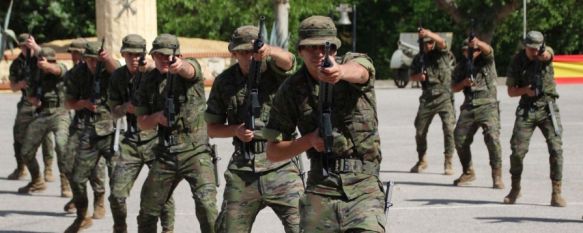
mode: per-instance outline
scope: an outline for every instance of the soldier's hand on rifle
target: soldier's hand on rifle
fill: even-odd
[[[325,148],[324,141],[319,135],[319,129],[317,129],[305,136],[309,137],[308,138],[311,145],[316,151],[320,152],[324,151]]]
[[[325,68],[320,68],[319,73],[319,79],[327,83],[334,84],[342,80],[343,74],[341,67],[337,64],[336,63],[333,57],[331,56],[330,60],[333,65],[331,67]]]
[[[536,94],[534,88],[531,86],[527,86],[529,87],[522,87],[525,89],[524,92],[527,96],[532,97],[534,97]]]
[[[29,104],[30,102],[33,106],[37,107],[40,107],[41,105],[41,101],[36,97],[28,97],[28,98]]]
[[[96,105],[89,100],[87,99],[82,99],[84,100],[79,100],[80,104],[86,109],[87,109],[92,112],[96,112],[97,106],[98,105]]]
[[[267,59],[267,57],[271,55],[271,47],[267,44],[263,44],[263,46],[259,49],[257,53],[253,53],[253,59],[257,61],[262,61]],[[255,41],[251,42],[254,43],[254,42]]]
[[[123,106],[123,107],[127,113],[129,113],[133,114],[135,110],[135,106],[130,102],[132,101],[130,101],[126,102]]]
[[[98,60],[103,61],[107,61],[111,59],[113,59],[111,55],[107,50],[103,49],[99,54],[99,56]]]
[[[28,88],[28,84],[27,81],[23,80],[20,81],[16,83],[16,88],[19,89],[19,90]]]
[[[545,51],[540,55],[537,55],[537,59],[540,61],[544,61],[542,62],[549,61],[551,58],[551,56],[549,52]]]
[[[153,116],[154,117],[156,122],[161,125],[166,126],[168,126],[168,122],[167,118],[162,110],[158,112],[154,113]]]
[[[468,78],[464,78],[466,79],[462,80],[462,83],[464,87],[470,87],[475,85],[475,83],[470,80],[472,79]]]
[[[245,142],[249,142],[253,139],[254,135],[253,131],[250,130],[246,128],[244,124],[239,124],[235,131],[236,136],[242,141]]]
[[[421,72],[422,73],[418,73],[411,76],[411,80],[414,81],[425,81],[426,79],[426,78],[425,74]]]
[[[48,69],[50,65],[50,64],[47,60],[46,58],[42,57],[38,57],[37,63],[37,67],[41,69],[44,72],[46,72]]]
[[[173,74],[177,74],[182,71],[183,67],[183,61],[180,57],[176,56],[175,58],[175,62],[169,64],[169,72]],[[171,59],[171,55],[169,58]]]
[[[33,50],[34,51],[33,54],[38,54],[36,53],[40,52],[41,48],[36,42],[34,36],[30,35],[28,39],[27,39],[25,44],[28,48]]]

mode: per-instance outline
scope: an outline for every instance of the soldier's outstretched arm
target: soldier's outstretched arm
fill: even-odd
[[[167,120],[165,116],[164,115],[163,111],[161,111],[148,115],[144,115],[138,116],[137,120],[138,122],[138,127],[143,130],[149,130],[155,128],[158,124],[165,125],[167,124]]]

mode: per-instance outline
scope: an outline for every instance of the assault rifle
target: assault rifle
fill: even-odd
[[[532,84],[531,88],[534,90],[536,98],[544,95],[543,75],[542,74],[543,70],[543,66],[541,61],[535,59],[535,74],[533,75],[533,79],[531,83]],[[548,109],[551,119],[555,134],[558,136],[561,135],[561,129],[558,122],[554,109],[554,101],[550,99],[547,102]],[[537,57],[542,55],[546,50],[544,41],[539,48],[537,52]]]
[[[259,102],[259,97],[258,84],[261,77],[261,69],[262,61],[253,59],[251,63],[250,74],[247,80],[246,91],[247,94],[246,99],[247,116],[245,120],[245,125],[246,129],[253,131],[255,130],[255,119],[260,116],[261,109],[261,105]],[[260,21],[258,37],[253,44],[253,50],[255,54],[264,46],[263,36],[264,30],[263,32],[265,17],[261,15]],[[253,142],[242,142],[242,152],[246,161],[254,159]]]
[[[165,140],[166,146],[176,145],[177,143],[176,138],[171,135],[171,131],[174,126],[176,111],[175,103],[174,88],[175,75],[171,74],[169,70],[166,74],[166,93],[165,102],[164,115],[167,119],[167,125],[165,129]],[[169,66],[176,62],[176,54],[177,46],[173,46],[172,49],[173,51],[171,60]]]
[[[474,58],[473,54],[475,50],[474,47],[475,46],[470,46],[470,42],[475,38],[474,27],[473,28],[474,19],[472,19],[472,28],[470,34],[469,32],[468,40],[467,59],[467,65],[469,76],[469,78],[472,83],[475,82],[474,71]]]
[[[329,171],[330,167],[328,163],[329,159],[332,158],[333,154],[332,150],[333,144],[333,137],[332,133],[333,129],[332,122],[332,116],[333,108],[332,110],[333,85],[327,82],[319,81],[319,96],[318,94],[319,102],[319,106],[318,106],[320,115],[319,120],[319,136],[323,138],[324,144],[324,149],[322,157],[321,155],[323,169],[321,174],[325,177],[329,177]],[[324,51],[324,60],[321,66],[323,68],[328,68],[334,66],[329,57],[330,51],[331,42],[325,42]]]
[[[421,81],[421,85],[423,90],[425,90],[428,86],[429,77],[427,75],[427,71],[426,64],[425,55],[424,51],[425,45],[424,39],[421,37],[418,38],[419,52],[419,56],[420,54],[419,61],[419,65],[420,65],[418,74],[419,73],[425,75],[425,80]],[[423,28],[421,24],[421,22],[419,22],[418,32],[420,32]]]
[[[90,102],[95,105],[101,104],[99,100],[101,99],[101,80],[100,73],[104,66],[103,61],[98,60],[97,58],[96,70],[95,68],[95,73],[92,77],[92,90],[90,98]],[[91,111],[87,111],[87,114],[85,114],[85,127],[87,128],[91,121],[95,116],[95,113]],[[101,54],[104,50],[104,46],[105,38],[102,38],[101,42],[101,46],[99,50],[97,55]]]

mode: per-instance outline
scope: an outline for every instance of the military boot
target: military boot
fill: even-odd
[[[511,190],[509,194],[504,198],[504,204],[514,204],[516,201],[520,196],[521,185],[520,184],[521,179],[513,177],[512,180]]]
[[[25,179],[28,174],[26,167],[27,166],[22,165],[18,165],[16,169],[10,174],[7,177],[8,180],[21,180]]]
[[[25,186],[22,187],[18,189],[18,193],[25,194],[44,191],[46,189],[46,185],[44,181],[41,177],[37,177],[35,178]]]
[[[447,155],[445,156],[444,167],[444,175],[453,175],[454,173],[452,163],[452,157],[451,155]]]
[[[493,168],[492,171],[493,189],[504,189],[505,186],[503,182],[501,172],[501,168],[499,167],[497,168]]]
[[[456,186],[464,186],[469,184],[473,181],[475,180],[475,174],[474,170],[472,166],[471,166],[467,169],[463,169],[465,170],[460,176],[458,179],[454,180],[453,184]]]
[[[426,156],[426,154],[424,153],[419,155],[419,159],[418,161],[410,170],[411,173],[419,173],[426,169],[428,165],[425,158]]]
[[[71,198],[71,200],[65,204],[64,209],[65,212],[70,213],[75,213],[76,211],[76,206],[74,202],[74,198]]]
[[[54,177],[52,168],[53,160],[51,159],[46,159],[48,160],[44,161],[45,165],[44,170],[44,178],[46,182],[53,182],[55,181],[55,177]]]
[[[104,200],[104,194],[106,193],[94,193],[94,208],[93,219],[100,219],[104,218],[106,210],[105,211]]]
[[[72,197],[72,193],[69,182],[66,176],[62,173],[60,174],[61,190],[61,197]]]
[[[566,206],[566,202],[562,196],[561,195],[561,190],[562,182],[560,181],[552,181],[552,191],[551,206],[558,207],[564,207]]]
[[[77,217],[73,223],[65,230],[65,233],[76,233],[83,229],[85,229],[89,228],[92,224],[92,219],[87,217],[86,218],[87,208],[83,208],[85,209],[78,210],[77,213]]]
[[[113,231],[113,233],[125,233],[129,232],[127,230],[127,225],[125,224],[114,224]]]

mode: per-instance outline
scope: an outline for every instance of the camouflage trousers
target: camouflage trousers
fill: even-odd
[[[461,109],[454,133],[456,149],[464,172],[466,172],[472,164],[472,155],[470,147],[473,142],[474,136],[479,128],[482,128],[485,143],[489,153],[490,166],[493,168],[500,168],[502,165],[501,156],[500,133],[500,116],[498,104],[497,102],[473,107],[464,107]]]
[[[138,232],[157,232],[157,221],[162,211],[163,207],[171,196],[173,191],[181,180],[184,179],[189,183],[195,204],[197,218],[201,228],[201,232],[210,233],[215,232],[215,223],[217,216],[217,202],[216,197],[217,193],[214,175],[215,173],[210,153],[210,149],[208,145],[202,145],[193,150],[176,153],[160,152],[156,151],[156,157],[149,172],[148,176],[142,188],[141,195],[140,211],[138,218]]]
[[[38,147],[43,143],[43,139],[48,137],[50,134],[54,134],[56,143],[57,164],[60,172],[63,174],[66,161],[66,157],[65,154],[67,153],[66,146],[68,138],[70,119],[64,108],[62,111],[47,115],[41,115],[36,117],[30,122],[25,134],[30,136],[24,138],[21,150],[22,158],[29,170],[33,179],[40,177],[40,171],[38,163],[35,157]]]
[[[94,136],[93,134],[86,132],[79,132],[79,152],[75,158],[75,163],[73,170],[71,183],[75,204],[77,208],[77,217],[81,218],[85,217],[83,211],[86,211],[88,206],[88,201],[86,184],[97,166],[100,159],[103,156],[106,160],[108,169],[108,173],[111,178],[111,173],[114,164],[113,163],[112,142],[113,136],[112,134],[104,136]]]
[[[511,166],[510,171],[513,178],[520,178],[523,170],[523,160],[527,153],[531,137],[537,126],[541,131],[546,140],[549,153],[550,171],[550,179],[554,181],[562,181],[563,154],[561,135],[556,135],[554,129],[547,105],[539,107],[530,107],[518,106],[516,113],[516,117],[511,142],[511,147],[512,153],[510,157]],[[562,129],[558,105],[553,102],[558,126]]]
[[[13,136],[14,144],[13,144],[17,166],[20,167],[27,165],[23,162],[22,155],[22,144],[24,140],[27,136],[26,132],[29,125],[34,119],[34,114],[33,116],[35,110],[30,103],[25,100],[21,100],[17,105],[17,113],[14,124],[13,129]],[[53,138],[50,134],[42,139],[41,142],[43,159],[45,163],[54,159],[55,155],[53,143]],[[34,138],[34,135],[30,136]],[[36,161],[36,158],[33,159]]]
[[[299,225],[300,221],[299,208],[299,201],[304,192],[303,183],[300,177],[300,172],[297,166],[290,162],[283,166],[274,170],[261,173],[255,173],[247,171],[226,170],[225,175],[226,185],[224,194],[224,198],[220,214],[216,224],[218,233],[244,233],[251,232],[252,226],[258,213],[267,206],[271,207],[282,222],[286,233],[299,233]]]
[[[386,219],[384,213],[384,194],[381,183],[377,179],[379,188],[370,193],[365,193],[349,201],[346,197],[340,197],[328,196],[307,192],[300,201],[301,227],[301,232],[308,233],[327,233],[331,232],[354,233],[372,232],[379,233],[384,233],[385,229]]]
[[[423,156],[427,150],[427,135],[429,127],[435,115],[438,114],[442,122],[442,126],[444,138],[444,156],[452,156],[455,148],[454,138],[455,116],[455,111],[453,105],[453,101],[449,98],[438,98],[431,100],[420,98],[420,103],[414,123],[416,130],[415,138],[416,140],[418,156]]]
[[[63,156],[64,160],[63,167],[61,172],[64,172],[72,185],[73,173],[73,167],[74,167],[76,158],[79,153],[80,147],[80,143],[81,131],[73,127],[69,128],[69,136],[67,146],[67,153]],[[96,166],[91,172],[89,179],[90,184],[95,193],[105,193],[106,171],[106,162],[105,158],[101,157],[98,161]]]
[[[153,146],[157,144],[157,140],[151,140],[143,142],[134,142],[127,140],[123,140],[120,144],[119,156],[116,161],[110,183],[111,187],[111,193],[109,197],[110,206],[112,211],[113,218],[116,225],[120,224],[125,225],[127,216],[127,207],[126,200],[143,166],[146,165],[150,167],[154,160]],[[174,210],[174,201],[171,196],[164,205],[160,218],[163,232],[171,232],[174,228],[175,211]]]

